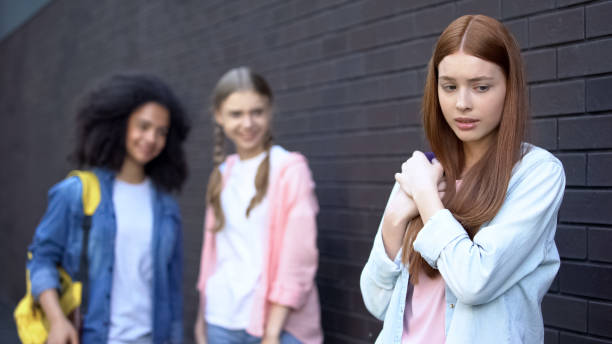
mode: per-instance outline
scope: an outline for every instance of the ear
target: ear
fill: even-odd
[[[224,122],[223,121],[223,117],[220,111],[214,111],[214,119],[217,124],[222,127],[223,127]]]

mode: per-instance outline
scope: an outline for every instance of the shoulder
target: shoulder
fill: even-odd
[[[510,182],[509,189],[520,185],[524,185],[534,183],[538,183],[545,180],[552,181],[556,181],[563,184],[565,183],[565,175],[563,166],[560,160],[548,151],[537,146],[525,143],[524,146],[524,154],[521,160],[515,165]]]
[[[311,179],[311,172],[308,166],[308,162],[305,156],[298,152],[290,152],[280,146],[273,146],[270,151],[270,161],[272,173],[275,176],[283,180],[294,180],[306,177]]]
[[[545,149],[526,143],[523,144],[524,154],[522,158],[516,165],[513,171],[513,175],[520,175],[528,172],[539,166],[543,165],[547,165],[558,169],[563,170],[563,166],[560,160]]]
[[[49,191],[49,196],[54,197],[58,197],[67,200],[76,200],[80,199],[82,191],[82,184],[80,178],[76,176],[72,176],[66,178],[52,186]]]

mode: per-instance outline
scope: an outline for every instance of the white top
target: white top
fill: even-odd
[[[244,329],[248,327],[255,290],[262,270],[263,246],[262,236],[267,235],[268,215],[268,195],[257,206],[252,209],[247,219],[246,210],[256,192],[255,185],[255,178],[258,168],[268,152],[263,152],[257,156],[246,160],[237,160],[231,170],[221,194],[222,207],[225,217],[225,226],[216,235],[216,244],[217,258],[215,271],[206,284],[206,322],[229,329]]]
[[[152,286],[153,276],[151,248],[153,225],[153,215],[152,188],[150,180],[146,179],[142,184],[131,184],[116,179],[113,186],[113,199],[116,221],[116,229],[112,289],[110,303],[110,326],[108,343],[116,344],[123,343],[141,343],[143,339],[149,338],[148,343],[152,332]]]

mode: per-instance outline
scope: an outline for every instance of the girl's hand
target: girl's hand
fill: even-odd
[[[58,318],[50,324],[50,330],[48,335],[47,344],[77,344],[79,343],[77,331],[66,317],[61,317],[63,318]]]
[[[423,193],[436,192],[440,191],[439,186],[444,189],[443,178],[443,169],[441,164],[435,158],[431,163],[423,153],[419,151],[415,151],[410,159],[403,163],[401,173],[396,173],[395,178],[407,195],[414,199],[417,196]]]
[[[441,199],[446,186],[443,182],[443,169],[441,164],[436,160],[429,162],[425,155],[419,151],[415,151],[410,159],[407,160],[402,166],[402,172],[396,175],[396,179],[404,191],[414,200],[424,224],[438,211],[444,208]]]
[[[278,336],[270,336],[264,335],[264,336],[261,343],[264,344],[280,344],[280,337]]]
[[[394,194],[389,201],[384,212],[385,220],[394,226],[398,226],[404,229],[409,221],[418,215],[418,210],[412,198],[400,187]]]
[[[201,308],[198,312],[194,326],[194,338],[196,343],[199,344],[207,344],[206,331],[206,325],[202,313]]]

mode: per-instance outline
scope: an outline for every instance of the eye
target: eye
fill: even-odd
[[[159,128],[157,131],[157,135],[163,137],[167,137],[168,133],[168,129],[166,128]]]
[[[241,116],[242,112],[240,111],[230,111],[230,113],[229,113],[232,118],[239,118]]]
[[[456,85],[450,84],[444,84],[446,85],[442,85],[442,89],[447,92],[451,92],[456,90]]]
[[[252,115],[259,116],[263,115],[264,111],[264,109],[262,108],[256,108],[251,111],[251,113]]]
[[[480,85],[475,87],[477,91],[478,92],[483,93],[489,90],[490,88],[490,86],[486,85]]]

